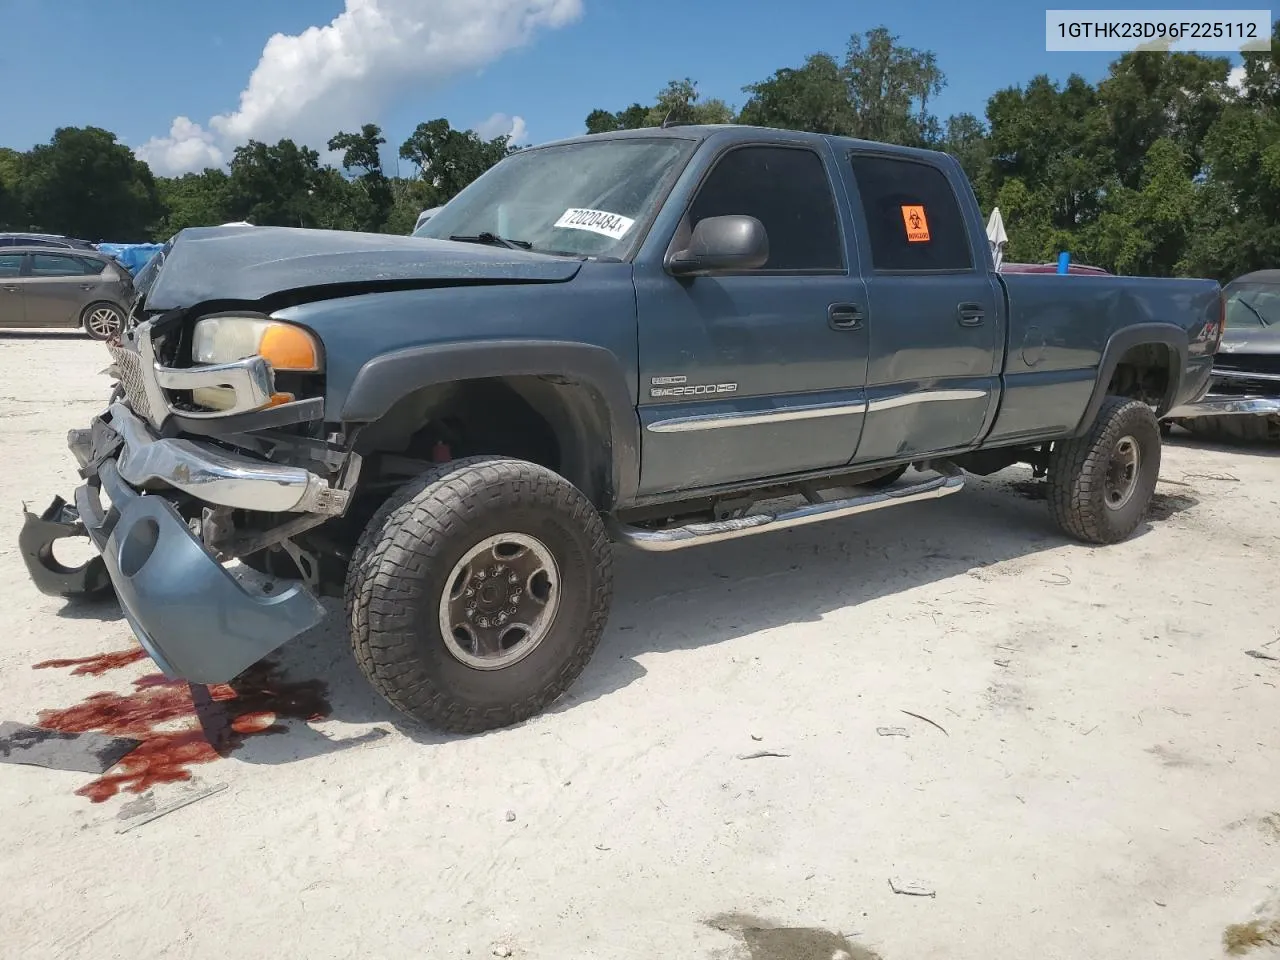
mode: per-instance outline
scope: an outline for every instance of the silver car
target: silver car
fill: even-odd
[[[85,250],[59,250],[41,247],[0,247],[0,328],[70,327],[81,326],[93,339],[106,340],[120,328],[133,296],[133,283],[127,269],[106,254]]]

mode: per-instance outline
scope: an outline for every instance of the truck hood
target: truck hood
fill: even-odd
[[[1280,354],[1280,329],[1269,327],[1232,328],[1226,331],[1218,351],[1218,361],[1225,361],[1234,355],[1273,355]]]
[[[550,283],[570,281],[582,267],[580,259],[551,256],[492,246],[391,235],[281,227],[224,226],[183,230],[174,237],[139,276],[134,285],[144,297],[147,312],[184,308],[211,301],[257,301],[277,295],[307,290],[342,295],[360,290],[426,287],[439,284]]]

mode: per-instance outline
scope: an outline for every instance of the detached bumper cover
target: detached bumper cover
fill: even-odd
[[[97,419],[91,431],[73,431],[70,440],[88,482],[76,490],[74,510],[58,499],[40,516],[28,512],[21,536],[22,554],[34,582],[41,591],[61,596],[85,595],[87,588],[113,586],[124,614],[140,643],[166,676],[205,684],[227,682],[295,636],[320,622],[325,609],[301,584],[293,584],[270,596],[247,591],[198,540],[174,506],[163,496],[139,492],[121,476],[127,444],[114,429],[119,420],[114,416],[110,426]],[[86,534],[102,555],[82,568],[86,573],[65,570],[53,558],[51,545],[57,538]],[[101,493],[105,492],[111,504],[104,509]]]

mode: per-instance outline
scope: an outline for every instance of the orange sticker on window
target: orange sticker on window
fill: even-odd
[[[918,205],[903,205],[901,209],[907,236],[908,242],[926,242],[930,240],[929,228],[924,206]]]

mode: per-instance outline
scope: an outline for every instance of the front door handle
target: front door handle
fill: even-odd
[[[844,331],[862,330],[865,317],[861,308],[855,304],[845,303],[837,303],[829,305],[828,314],[828,324],[833,330]]]
[[[985,311],[981,304],[975,303],[960,303],[957,308],[957,320],[960,325],[966,327],[974,327],[981,326],[985,321]]]
[[[2,288],[9,293],[17,293],[19,288],[12,286],[6,286]]]

